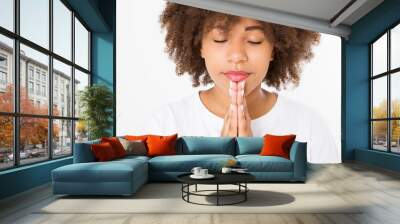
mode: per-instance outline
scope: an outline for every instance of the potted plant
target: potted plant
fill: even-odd
[[[82,110],[82,117],[83,122],[79,122],[81,127],[83,123],[87,128],[88,136],[89,140],[97,139],[106,136],[110,136],[110,134],[107,130],[112,126],[113,102],[113,95],[109,88],[104,85],[100,84],[96,84],[86,87],[80,94],[80,98],[79,105]]]

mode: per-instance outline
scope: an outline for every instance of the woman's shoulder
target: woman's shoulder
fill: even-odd
[[[157,107],[156,108],[153,113],[153,116],[158,117],[163,117],[174,114],[184,114],[191,110],[195,109],[194,107],[197,100],[198,94],[197,92],[193,93],[190,93],[164,104]]]
[[[315,113],[315,112],[311,107],[307,105],[302,102],[295,100],[289,97],[282,94],[278,94],[277,106],[280,113],[281,114],[291,114],[306,115]]]

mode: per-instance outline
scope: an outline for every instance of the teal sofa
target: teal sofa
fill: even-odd
[[[263,145],[263,137],[240,137],[236,138],[226,137],[203,137],[186,136],[178,138],[176,146],[177,155],[152,157],[142,156],[129,156],[116,160],[104,162],[96,162],[95,158],[90,149],[90,145],[100,142],[98,140],[75,144],[73,163],[56,169],[52,171],[52,185],[54,194],[83,195],[132,195],[142,186],[148,182],[176,181],[178,175],[189,172],[194,167],[199,166],[208,169],[212,172],[219,172],[228,160],[235,159],[242,168],[247,168],[250,173],[254,175],[257,182],[305,182],[307,165],[307,144],[300,142],[293,142],[290,153],[290,159],[273,156],[258,156]]]

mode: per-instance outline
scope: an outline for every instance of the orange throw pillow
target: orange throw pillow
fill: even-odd
[[[135,141],[140,140],[144,142],[146,141],[149,135],[134,136],[130,135],[127,135],[123,137],[126,138],[124,139],[131,141]]]
[[[278,156],[290,159],[290,149],[296,137],[296,135],[290,135],[278,136],[266,134],[264,137],[264,142],[263,147],[260,153],[260,155],[265,156]]]
[[[107,142],[102,142],[104,143],[94,144],[91,145],[91,149],[96,159],[96,160],[101,162],[103,161],[107,161],[112,160],[117,158],[117,157],[113,148],[111,144]]]
[[[118,138],[114,137],[103,137],[101,140],[101,142],[106,142],[110,143],[110,144],[114,150],[117,157],[118,158],[125,157],[126,155],[126,151],[121,143]]]
[[[147,137],[148,155],[148,156],[155,157],[153,156],[170,155],[175,155],[176,153],[176,146],[177,134],[173,134],[175,135],[167,136],[150,135]]]

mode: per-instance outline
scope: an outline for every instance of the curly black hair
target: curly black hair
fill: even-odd
[[[206,69],[205,62],[200,53],[201,45],[203,34],[207,34],[217,23],[221,23],[226,31],[229,31],[233,25],[239,21],[240,17],[174,3],[167,2],[165,8],[160,17],[161,28],[166,30],[166,51],[176,64],[176,72],[179,77],[185,73],[187,73],[192,76],[192,84],[194,88],[201,84],[206,85],[213,82]],[[269,86],[274,87],[279,90],[282,86],[285,88],[286,84],[290,82],[297,86],[299,84],[302,62],[308,61],[313,57],[312,46],[318,44],[320,39],[320,34],[316,32],[260,21],[263,27],[264,33],[269,40],[274,45],[273,56],[274,60],[270,62],[269,68],[263,82]]]

